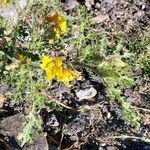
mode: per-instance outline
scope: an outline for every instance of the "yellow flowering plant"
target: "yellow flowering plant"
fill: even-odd
[[[71,85],[70,86],[70,81],[73,81],[75,79],[81,79],[81,76],[79,72],[75,70],[72,70],[67,68],[67,69],[63,67],[63,63],[64,57],[57,57],[53,58],[49,57],[46,55],[45,54],[42,58],[42,62],[40,66],[45,72],[46,76],[46,80],[50,80],[54,78],[58,79],[56,80],[62,82],[65,84],[65,85],[70,87]]]
[[[51,58],[47,57],[49,56],[44,55],[42,58],[42,64],[40,65],[42,69],[46,72],[46,80],[50,80],[61,73],[62,69],[62,63],[63,57]]]
[[[63,69],[62,72],[63,73],[59,76],[57,76],[57,80],[63,82],[65,85],[70,86],[71,86],[69,83],[69,82],[74,80],[75,79],[79,80],[80,79],[81,79],[80,73],[78,71],[69,69]]]
[[[47,19],[51,24],[52,22],[53,28],[53,33],[52,37],[50,37],[49,43],[53,43],[54,38],[55,39],[59,39],[61,34],[64,33],[68,32],[67,31],[67,23],[66,19],[57,12],[55,12],[53,13],[47,17]]]

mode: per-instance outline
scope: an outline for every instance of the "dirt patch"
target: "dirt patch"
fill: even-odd
[[[52,85],[44,90],[48,99],[53,101],[57,109],[51,110],[48,104],[45,108],[38,111],[42,120],[43,132],[45,132],[46,136],[38,134],[35,130],[34,135],[34,144],[27,144],[21,149],[21,142],[17,140],[17,136],[20,130],[23,120],[25,114],[30,105],[25,102],[17,103],[8,100],[4,100],[3,95],[9,91],[14,90],[5,85],[0,85],[0,149],[5,149],[12,150],[10,149],[37,150],[53,150],[57,149],[68,150],[125,150],[150,150],[150,75],[144,75],[140,70],[135,70],[134,75],[134,85],[125,89],[122,93],[126,101],[132,104],[137,113],[141,118],[140,122],[141,124],[139,129],[132,128],[124,119],[120,106],[116,101],[110,101],[108,97],[105,83],[101,81],[93,81],[86,68],[80,67],[84,79],[81,81],[72,81],[72,87],[68,88],[64,84],[60,83],[55,80],[52,81]],[[70,0],[66,1],[62,1],[62,8],[73,16],[75,14],[74,10],[78,5],[79,3],[85,6],[89,13],[93,13],[92,26],[95,30],[100,28],[111,33],[118,31],[126,33],[135,32],[142,33],[150,23],[150,4],[148,0],[124,0],[120,1],[116,0],[87,0],[83,1]],[[2,40],[0,44],[4,44]],[[72,50],[74,48],[70,46]]]

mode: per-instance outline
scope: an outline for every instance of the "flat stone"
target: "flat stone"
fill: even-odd
[[[83,89],[85,90],[80,90],[76,92],[76,95],[79,100],[87,99],[88,100],[94,97],[95,95],[96,97],[97,92],[95,88],[91,87],[92,88]]]

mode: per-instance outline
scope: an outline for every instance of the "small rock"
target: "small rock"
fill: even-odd
[[[107,115],[107,119],[110,119],[111,115],[108,111]]]
[[[146,145],[146,147],[145,145],[143,150],[150,150],[150,145]]]
[[[143,10],[147,7],[145,5],[142,5],[142,10]]]
[[[85,0],[85,5],[89,11],[91,8],[93,4],[94,6],[94,0]]]
[[[28,2],[28,0],[16,0],[16,7],[18,7],[22,10],[27,6]]]
[[[16,8],[12,6],[4,8],[0,8],[0,16],[1,16],[10,23],[14,24],[13,25],[17,24],[18,20],[18,14]]]
[[[95,88],[92,87],[88,89],[80,90],[77,92],[76,93],[77,98],[78,96],[79,101],[85,99],[90,99],[94,97],[95,95],[96,97],[97,92]]]
[[[34,140],[34,144],[29,144],[24,146],[22,150],[49,150],[47,140],[45,136],[44,135],[40,135],[37,133],[33,134],[35,135]]]
[[[102,145],[103,147],[106,146],[106,143],[101,143],[101,147]]]
[[[19,132],[20,126],[21,128],[21,124],[23,120],[24,115],[20,114],[15,115],[10,117],[6,117],[8,118],[2,120],[0,123],[0,128],[9,134],[7,135],[9,136],[17,136],[17,135]]]
[[[86,113],[82,113],[78,115],[77,115],[75,119],[67,125],[65,126],[64,130],[64,134],[72,136],[78,134],[76,133],[82,132],[86,129],[89,129],[90,125],[90,121],[88,117],[89,113],[88,116]]]
[[[99,9],[101,6],[99,2],[98,1],[95,5],[95,8]]]
[[[64,5],[65,9],[66,10],[70,10],[74,9],[77,5],[78,4],[76,0],[67,0]]]
[[[51,127],[55,127],[59,126],[59,123],[55,115],[54,114],[50,114],[52,115],[47,119],[47,121],[46,125]]]
[[[6,85],[0,85],[0,94],[5,94],[9,89],[10,88]]]

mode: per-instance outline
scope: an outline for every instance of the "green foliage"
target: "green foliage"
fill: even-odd
[[[146,36],[142,37],[141,41],[139,42],[139,46],[141,50],[138,54],[135,53],[134,55],[136,56],[134,62],[135,60],[135,65],[136,63],[137,67],[142,69],[144,74],[150,74],[150,36],[149,32],[150,34],[149,30],[145,35]],[[150,28],[149,29],[150,31]]]
[[[13,27],[4,21],[4,19],[0,18],[0,75],[1,83],[8,85],[10,88],[9,92],[6,93],[7,98],[16,103],[22,103],[20,102],[27,103],[33,109],[30,111],[24,110],[27,112],[21,131],[19,135],[19,139],[22,140],[22,146],[27,142],[33,142],[34,131],[42,131],[41,120],[38,115],[38,111],[42,108],[47,106],[57,111],[62,111],[62,108],[53,102],[48,104],[47,98],[42,94],[42,90],[48,88],[49,84],[43,77],[43,72],[39,66],[40,64],[39,58],[41,57],[44,52],[49,53],[47,46],[50,47],[47,42],[49,38],[51,27],[50,23],[45,22],[45,19],[42,23],[40,18],[44,17],[54,10],[55,11],[61,11],[59,5],[55,5],[61,3],[58,1],[53,2],[55,3],[51,3],[47,0],[37,1],[34,0],[29,2],[28,6],[23,12],[19,12],[19,21],[17,25]],[[23,58],[19,59],[19,54]],[[27,15],[29,18],[28,20]]]
[[[119,94],[119,98],[120,97],[118,101],[119,101],[121,108],[123,116],[126,121],[130,123],[130,126],[131,124],[134,128],[139,129],[140,125],[140,119],[136,113],[136,110],[132,108],[132,105],[128,102],[126,102],[125,98],[120,96]]]
[[[124,36],[119,35],[115,37],[116,41],[115,44],[112,42],[111,37],[107,33],[103,32],[97,34],[97,31],[93,31],[91,27],[90,20],[90,18],[82,8],[80,8],[78,12],[79,24],[79,32],[80,38],[76,38],[73,42],[75,47],[77,50],[77,56],[79,60],[77,64],[86,68],[87,68],[90,73],[92,78],[95,80],[100,80],[102,79],[106,85],[107,89],[107,94],[110,100],[117,101],[121,108],[124,119],[134,127],[138,128],[140,124],[139,123],[139,118],[135,112],[132,108],[132,105],[128,102],[126,102],[126,100],[124,96],[122,96],[123,89],[133,84],[133,80],[131,72],[129,68],[128,64],[127,64],[121,60],[123,57],[125,46],[125,40]],[[83,23],[83,17],[85,21]]]
[[[140,119],[135,112],[135,111],[132,107],[132,105],[128,102],[126,100],[124,96],[122,96],[123,89],[124,89],[129,86],[132,85],[134,80],[133,79],[128,68],[114,67],[111,66],[111,64],[108,64],[106,68],[108,69],[103,68],[103,70],[100,69],[102,68],[97,68],[103,72],[102,75],[100,74],[106,82],[107,86],[108,98],[109,96],[110,100],[117,101],[121,108],[124,119],[132,126],[136,128],[139,128],[140,124],[140,122],[139,124]]]
[[[86,28],[88,31],[87,27],[89,27],[91,23],[90,19],[91,17],[91,15],[87,13],[86,8],[82,6],[79,5],[79,7],[77,7],[77,16],[78,20],[76,20],[76,22],[78,26],[74,26],[75,33],[77,32],[77,36],[75,35],[73,37],[70,41],[70,44],[74,45],[76,49],[77,55],[79,58],[80,54],[81,53],[82,53],[81,49],[88,44],[85,42],[90,41],[91,37],[92,39],[91,33],[92,35],[92,32],[88,33],[90,32],[86,32]],[[74,25],[74,22],[73,23]]]
[[[131,67],[138,68],[142,70],[144,74],[149,74],[150,72],[150,50],[149,52],[150,46],[150,28],[148,28],[143,35],[138,35],[138,33],[134,35],[123,35],[118,37],[117,41],[121,41],[121,46],[122,48],[118,51],[115,50],[115,52],[122,54],[122,58],[126,60]]]
[[[5,77],[5,81],[11,88],[12,86],[12,90],[8,95],[10,99],[16,102],[20,102],[24,100],[28,101],[30,104],[30,102],[34,103],[40,108],[44,105],[46,98],[39,92],[46,87],[47,87],[47,83],[44,80],[42,76],[42,72],[39,69],[36,63],[31,63],[30,65],[28,64],[23,64],[18,67],[20,68],[12,69]]]
[[[33,140],[33,133],[35,134],[34,137],[37,133],[38,132],[42,133],[42,125],[41,127],[42,123],[41,118],[40,118],[35,110],[34,105],[31,107],[33,107],[31,111],[28,113],[29,114],[25,116],[24,123],[22,124],[22,128],[18,136],[18,139],[22,141],[22,147],[25,143],[29,142],[31,143],[35,142]]]
[[[133,79],[127,66],[123,68],[119,66],[115,66],[107,60],[108,61],[104,61],[98,65],[86,65],[84,63],[83,67],[89,68],[89,72],[90,72],[92,78],[97,81],[103,79],[104,82],[107,88],[107,94],[110,100],[115,101],[117,101],[121,108],[124,119],[132,126],[136,128],[139,128],[140,124],[140,122],[139,124],[140,119],[135,112],[135,111],[132,107],[132,105],[128,102],[126,100],[124,96],[122,96],[123,89],[132,85],[134,80]],[[96,63],[98,64],[98,62]]]
[[[77,17],[68,17],[70,20],[68,36],[66,35],[51,45],[48,44],[49,38],[51,31],[51,25],[41,21],[40,19],[48,14],[52,11],[58,11],[62,13],[60,6],[60,1],[58,0],[52,3],[48,0],[30,0],[28,6],[20,15],[20,21],[17,26],[13,28],[6,23],[1,17],[0,20],[0,40],[5,41],[0,43],[0,79],[10,87],[11,91],[7,95],[13,102],[19,103],[24,101],[30,105],[32,109],[26,115],[19,137],[22,141],[22,146],[27,142],[33,142],[33,131],[37,130],[41,132],[42,130],[41,124],[42,124],[40,117],[38,115],[38,110],[47,106],[56,111],[63,111],[63,108],[53,101],[54,102],[47,102],[47,98],[40,92],[50,85],[43,78],[43,73],[39,66],[39,59],[43,53],[50,53],[48,49],[57,49],[61,50],[61,48],[65,47],[65,42],[69,45],[73,45],[73,49],[71,52],[78,64],[86,68],[91,73],[91,77],[96,80],[103,80],[106,85],[109,99],[117,102],[120,106],[124,119],[133,126],[139,128],[139,118],[136,114],[130,103],[126,101],[125,97],[122,95],[122,91],[127,87],[133,84],[133,80],[131,71],[132,67],[142,68],[143,72],[147,74],[150,73],[150,55],[149,34],[142,37],[135,38],[134,36],[130,37],[123,35],[117,34],[114,36],[100,30],[96,31],[91,22],[92,14],[89,14],[83,6],[78,5],[76,12]],[[26,60],[22,61],[16,60],[18,55],[19,54],[24,56]],[[66,50],[65,54],[71,53]]]

